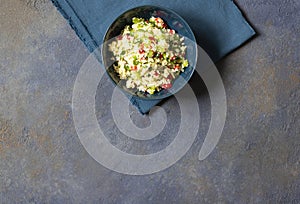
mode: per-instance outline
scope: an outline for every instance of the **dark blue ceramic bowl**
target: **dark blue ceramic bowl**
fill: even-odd
[[[197,60],[197,46],[194,34],[189,26],[186,21],[173,11],[168,9],[155,6],[141,6],[129,10],[125,12],[116,19],[111,25],[108,29],[105,36],[103,41],[102,52],[102,57],[103,63],[109,76],[115,84],[121,88],[125,93],[135,97],[148,100],[161,99],[168,97],[174,94],[184,87],[187,83],[191,77],[195,69],[196,64]],[[112,53],[108,49],[108,45],[119,35],[120,35],[125,26],[132,24],[132,17],[138,17],[148,19],[152,16],[161,18],[165,21],[169,28],[174,29],[177,33],[185,38],[185,45],[187,46],[186,57],[189,61],[189,65],[173,82],[172,88],[168,89],[164,89],[160,91],[153,94],[149,94],[144,92],[139,91],[136,89],[130,89],[126,88],[126,80],[120,80],[118,75],[114,70],[112,65],[117,62],[112,61]]]

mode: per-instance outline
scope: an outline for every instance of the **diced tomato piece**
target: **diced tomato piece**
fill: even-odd
[[[130,67],[132,68],[131,69],[132,71],[136,71],[137,70],[137,66],[135,65]]]
[[[117,36],[117,40],[122,40],[123,36],[122,35],[118,35],[120,36]]]
[[[160,75],[158,73],[158,72],[155,71],[154,74],[156,76]]]
[[[173,61],[177,58],[175,55],[171,57],[170,60]]]
[[[164,22],[160,17],[156,17],[158,18],[155,18],[155,21],[158,23],[164,23]]]
[[[167,78],[167,79],[172,80],[173,78],[173,77],[170,73]]]
[[[163,84],[162,87],[164,89],[169,89],[173,86],[172,85],[171,83],[167,84]]]
[[[149,40],[154,41],[155,41],[155,39],[152,35],[151,37],[150,35]]]
[[[175,64],[174,69],[180,69],[181,66],[179,64]]]

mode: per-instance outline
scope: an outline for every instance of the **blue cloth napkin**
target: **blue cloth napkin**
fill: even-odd
[[[106,31],[110,25],[117,17],[128,9],[143,5],[154,5],[172,9],[184,18],[194,32],[197,42],[208,54],[215,62],[231,51],[238,47],[255,34],[255,32],[247,22],[240,11],[236,6],[232,0],[145,0],[51,0],[61,13],[69,22],[71,26],[79,37],[91,52],[98,48],[101,44]],[[136,106],[141,113],[146,113],[154,106],[160,102],[160,100],[147,101],[135,98],[131,98],[132,104]]]

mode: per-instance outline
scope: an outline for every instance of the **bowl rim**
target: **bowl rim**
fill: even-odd
[[[193,31],[189,25],[178,13],[173,10],[169,8],[164,7],[155,5],[151,5],[147,4],[148,5],[142,5],[130,8],[124,11],[119,15],[115,18],[115,19],[108,27],[105,32],[105,34],[102,40],[102,45],[100,50],[101,55],[102,65],[104,66],[105,72],[116,87],[117,86],[125,95],[142,100],[148,101],[161,100],[167,98],[174,95],[184,88],[187,85],[195,71],[197,65],[198,53],[197,42]],[[103,52],[104,46],[106,41],[113,39],[114,38],[106,39],[108,32],[111,28],[111,26],[115,24],[121,16],[122,16],[128,12],[137,9],[142,8],[146,7],[144,8],[150,7],[156,9],[161,9],[176,15],[177,18],[181,20],[184,24],[184,27],[187,27],[191,34],[192,39],[188,38],[190,40],[196,44],[195,51],[195,62],[194,66],[193,66],[190,74],[185,78],[186,82],[183,85],[172,92],[168,92],[168,93],[161,96],[162,97],[159,96],[151,98],[146,97],[142,97],[133,94],[123,88],[119,86],[108,72],[106,67],[104,63],[104,57]],[[183,37],[187,38],[186,36]]]

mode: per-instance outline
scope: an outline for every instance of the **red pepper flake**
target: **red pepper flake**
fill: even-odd
[[[130,67],[132,68],[131,69],[132,71],[136,71],[137,70],[137,66],[135,65]]]
[[[139,59],[141,60],[145,60],[146,58],[144,56]]]
[[[145,50],[141,49],[139,50],[139,54],[144,54],[145,52]]]
[[[163,84],[162,87],[164,89],[169,89],[173,86],[172,85],[171,83],[167,84]]]
[[[162,26],[163,28],[167,28],[167,26],[164,22]]]
[[[160,59],[164,58],[162,57],[164,56],[160,53],[158,57]]]
[[[175,35],[175,30],[170,29],[169,32],[169,33],[173,35],[174,33]]]
[[[156,76],[158,76],[159,75],[157,71],[155,71],[154,74]]]

